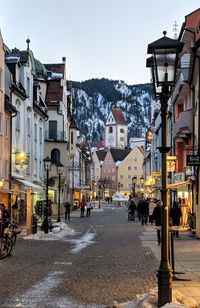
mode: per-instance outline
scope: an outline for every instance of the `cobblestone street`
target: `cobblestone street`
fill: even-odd
[[[154,256],[149,247],[143,247],[140,240],[140,236],[144,229],[136,218],[135,222],[127,221],[127,210],[123,207],[115,207],[112,205],[103,205],[103,211],[93,210],[89,218],[79,218],[79,211],[71,213],[72,219],[68,224],[69,227],[77,231],[77,234],[59,241],[25,240],[21,238],[17,240],[17,244],[12,253],[12,256],[0,261],[1,307],[88,307],[107,307],[112,305],[115,300],[119,302],[123,302],[134,299],[137,294],[142,294],[148,291],[157,284],[156,275],[159,263]],[[78,251],[73,250],[74,242],[69,239],[77,239],[88,232],[94,235],[92,244]]]

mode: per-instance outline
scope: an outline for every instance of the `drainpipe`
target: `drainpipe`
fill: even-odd
[[[12,121],[15,116],[16,118],[17,112],[18,111],[15,111],[10,118],[10,150],[9,167],[9,190],[8,201],[8,205],[9,213],[11,213],[10,218],[11,216],[11,221],[12,223],[13,216],[11,204],[11,187],[12,171]],[[12,93],[14,92],[12,87],[11,86],[10,95],[10,103],[12,106]]]
[[[199,81],[198,98],[198,145],[197,152],[199,156],[200,154],[200,56],[196,55],[197,58],[199,62]],[[199,166],[197,166],[196,175],[196,185],[197,189],[196,194],[196,205],[199,205]]]

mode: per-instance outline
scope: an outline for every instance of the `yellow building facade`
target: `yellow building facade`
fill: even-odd
[[[132,150],[120,164],[119,164],[117,172],[118,184],[118,191],[127,195],[132,194],[134,189],[135,189],[135,191],[136,195],[140,195],[141,193],[142,186],[141,185],[140,179],[142,178],[143,174],[143,164],[144,156],[143,149],[144,148],[135,146]],[[132,177],[137,177],[135,185],[133,185]]]

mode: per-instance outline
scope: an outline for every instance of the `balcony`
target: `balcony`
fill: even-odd
[[[174,125],[174,137],[177,138],[191,138],[191,137],[193,130],[193,111],[194,110],[190,109],[179,113],[179,115],[176,119]]]
[[[192,58],[190,54],[191,53],[187,53],[183,55],[180,62],[181,67],[180,68],[176,82],[176,84],[170,99],[171,103],[172,104],[176,102],[177,97],[179,97],[181,93],[179,92],[183,91],[182,86],[183,85],[187,85],[188,89],[189,88],[188,84],[191,72],[192,66]]]
[[[66,141],[66,137],[65,139],[64,136],[65,138],[64,133],[63,131],[50,131],[46,130],[45,133],[45,141]]]

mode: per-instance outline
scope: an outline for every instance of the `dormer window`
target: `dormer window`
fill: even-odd
[[[113,133],[113,127],[111,125],[109,128],[109,133]]]

